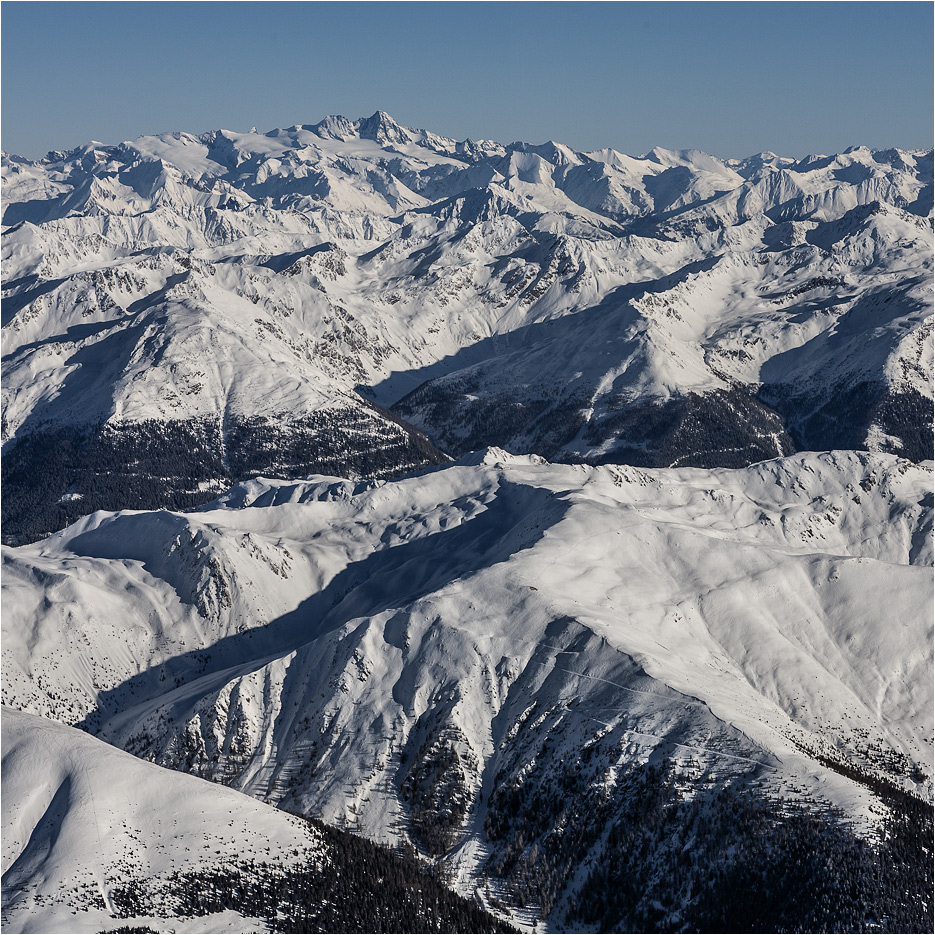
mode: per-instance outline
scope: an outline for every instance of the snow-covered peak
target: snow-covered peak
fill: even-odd
[[[313,477],[297,480],[288,480],[258,477],[236,485],[216,499],[200,507],[199,512],[210,512],[223,509],[261,508],[289,503],[344,501],[349,500],[383,484],[383,481],[365,480],[354,481],[333,477]]]
[[[340,140],[346,140],[354,134],[356,129],[354,123],[342,115],[329,115],[316,124],[309,126],[310,130],[322,138]]]
[[[402,127],[391,117],[383,111],[377,111],[372,116],[360,119],[357,123],[357,132],[362,139],[370,139],[382,144],[393,143],[407,143],[413,141],[413,134],[408,130]]]
[[[66,926],[87,926],[91,931],[114,925],[130,891],[154,904],[153,914],[142,912],[149,924],[175,924],[171,895],[173,879],[185,874],[222,873],[243,863],[267,858],[269,841],[276,842],[283,868],[302,866],[325,868],[329,852],[320,834],[307,823],[229,789],[153,766],[71,728],[3,707],[3,854],[5,926],[16,916],[19,925],[41,931],[64,931]],[[242,931],[254,921],[230,910],[205,919],[213,931]]]
[[[533,704],[558,748],[573,758],[605,727],[622,733],[611,757],[598,765],[624,770],[663,756],[692,756],[718,783],[750,768],[776,795],[798,790],[835,803],[860,822],[874,821],[870,791],[832,768],[841,759],[925,793],[931,778],[932,682],[931,585],[931,467],[868,452],[805,453],[736,470],[660,469],[552,464],[491,449],[482,456],[384,485],[357,486],[324,477],[291,484],[254,480],[199,513],[133,512],[99,514],[42,543],[4,551],[3,610],[4,691],[8,704],[94,729],[137,754],[214,779],[282,806],[353,825],[379,840],[398,841],[409,825],[403,784],[434,741],[458,755],[458,792],[478,810],[457,813],[451,837],[469,850],[458,859],[467,883],[478,867],[468,857],[482,840],[488,784],[520,756],[528,766],[546,739],[528,715]]]
[[[547,463],[545,459],[535,454],[514,454],[495,446],[491,446],[484,449],[469,453],[458,459],[456,463],[463,466],[539,465]]]

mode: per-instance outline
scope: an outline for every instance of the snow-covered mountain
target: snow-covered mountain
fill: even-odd
[[[3,922],[5,931],[46,932],[121,931],[116,925],[132,923],[131,931],[246,932],[293,931],[364,931],[369,923],[401,931],[492,931],[498,922],[389,853],[202,780],[155,767],[69,727],[9,709],[3,709]]]
[[[389,843],[409,842],[427,856],[444,859],[462,888],[495,907],[501,899],[560,925],[590,917],[598,867],[614,865],[615,827],[631,827],[634,803],[663,790],[665,803],[688,811],[677,832],[691,836],[696,861],[712,847],[710,873],[757,840],[768,840],[780,866],[777,813],[807,805],[835,806],[871,839],[904,790],[932,796],[932,468],[880,453],[840,452],[795,455],[738,470],[561,465],[493,450],[396,482],[251,480],[196,512],[96,512],[43,542],[3,551],[3,701],[17,709],[82,726],[132,753]],[[645,893],[633,906],[669,905],[662,928],[709,917],[687,877],[671,883],[663,860],[680,838],[643,829]],[[737,787],[765,825],[742,841],[712,837]]]
[[[694,151],[655,150],[638,159],[610,150],[582,154],[560,144],[461,142],[403,127],[381,112],[356,122],[339,117],[268,133],[166,134],[111,146],[94,143],[36,161],[3,156],[3,354],[4,523],[6,541],[29,541],[97,508],[191,507],[249,476],[393,476],[444,458],[409,422],[453,456],[492,444],[566,461],[735,467],[802,449],[860,448],[922,459],[931,455],[931,264],[932,154],[860,149],[797,161],[768,154],[728,162]]]
[[[325,869],[325,844],[307,823],[241,795],[180,774],[170,774],[71,728],[6,708],[3,712],[3,851],[4,927],[15,922],[19,931],[59,931],[73,910],[80,907],[80,921],[72,931],[99,931],[121,913],[123,890],[136,884],[155,892],[169,888],[171,875],[234,866],[243,858],[263,859],[270,839],[282,850],[283,869],[302,864]],[[235,916],[201,921],[218,930],[241,931],[238,925],[257,923]],[[167,921],[147,918],[142,925]],[[178,913],[166,913],[174,921]]]
[[[120,918],[189,929],[331,930],[494,926],[419,872],[413,851],[477,904],[527,929],[649,931],[930,931],[933,758],[932,507],[932,153],[852,149],[840,155],[720,160],[699,152],[579,153],[561,144],[461,142],[402,126],[380,113],[262,133],[171,134],[3,162],[3,528],[2,603],[4,923],[18,930],[98,930]],[[303,823],[270,805],[358,832],[411,856],[402,871],[383,850],[358,854],[334,828]],[[379,896],[392,884],[416,916],[386,915]]]

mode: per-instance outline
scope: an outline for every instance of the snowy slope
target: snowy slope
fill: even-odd
[[[170,875],[237,865],[242,858],[265,858],[270,841],[275,841],[284,866],[305,864],[324,869],[328,862],[323,840],[307,823],[235,792],[144,763],[74,729],[3,708],[3,851],[4,927],[21,932],[93,932],[120,925],[120,891],[135,882],[149,893],[160,893],[166,916],[139,918],[136,925],[179,926],[181,931],[269,931],[261,921],[242,917],[233,912],[183,921],[172,910]]]
[[[392,842],[407,838],[428,855],[447,855],[466,889],[494,873],[486,862],[508,852],[484,828],[503,818],[497,792],[511,782],[546,783],[550,762],[573,764],[589,746],[598,751],[588,762],[606,796],[622,796],[633,771],[661,762],[718,789],[738,776],[755,777],[769,793],[835,803],[867,829],[874,826],[875,798],[852,772],[932,794],[931,467],[880,454],[837,452],[798,455],[737,470],[564,466],[494,450],[396,483],[250,480],[196,513],[95,513],[42,543],[3,551],[4,701],[16,708],[83,725],[142,757],[227,784],[261,799]]]
[[[401,931],[509,931],[506,926],[448,890],[412,862],[349,835],[277,810],[239,793],[141,761],[75,729],[5,708],[3,712],[3,922],[5,931],[66,933],[112,931],[131,924],[136,931],[228,932],[390,930]]]
[[[381,112],[356,122],[340,117],[266,133],[165,134],[110,146],[94,143],[35,162],[4,156],[3,428],[6,482],[32,504],[6,516],[8,541],[33,539],[97,507],[188,506],[255,474],[388,476],[442,460],[424,441],[366,402],[392,406],[452,455],[493,444],[563,460],[738,466],[801,449],[866,448],[922,459],[930,455],[932,154],[855,149],[796,161],[767,154],[725,162],[695,151],[654,150],[639,159],[608,150],[585,155],[560,144],[459,142],[402,126]],[[38,447],[58,461],[37,494]]]

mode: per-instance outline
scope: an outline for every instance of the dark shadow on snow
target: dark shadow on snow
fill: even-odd
[[[33,880],[42,869],[47,860],[52,856],[64,822],[70,810],[72,795],[72,777],[66,774],[41,817],[33,828],[29,839],[17,858],[2,876],[2,884],[5,891],[14,891]],[[4,910],[8,911],[10,906],[6,903],[15,901],[15,895],[11,898],[4,892]]]
[[[492,335],[436,362],[401,374],[395,374],[371,388],[357,388],[384,405],[394,406],[410,394],[434,379],[451,374],[474,365],[520,351],[532,352],[537,348],[556,341],[566,342],[569,349],[581,346],[593,329],[595,319],[606,323],[606,315],[618,316],[617,330],[620,334],[641,316],[629,303],[645,294],[667,292],[692,275],[710,270],[721,260],[719,255],[691,263],[671,274],[652,280],[629,283],[612,290],[596,305],[551,320],[529,324],[505,334]]]

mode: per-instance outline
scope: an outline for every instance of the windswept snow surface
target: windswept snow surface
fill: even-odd
[[[162,134],[110,146],[93,143],[37,161],[3,156],[3,436],[5,452],[38,433],[64,460],[61,482],[40,521],[6,515],[10,534],[31,540],[104,503],[91,480],[101,465],[80,451],[102,423],[118,435],[158,424],[166,434],[190,425],[206,451],[192,495],[208,496],[249,475],[302,476],[314,471],[386,476],[439,460],[411,448],[395,426],[364,403],[369,397],[415,424],[453,456],[494,444],[519,452],[536,450],[552,460],[735,467],[803,449],[866,448],[920,460],[931,456],[932,153],[860,148],[796,161],[767,154],[726,162],[696,151],[655,150],[637,159],[609,150],[580,154],[561,144],[460,142],[404,127],[381,112],[360,121],[338,117],[263,133]],[[146,474],[157,488],[168,468],[126,456],[131,485],[122,504],[179,504],[160,489],[141,493]],[[345,426],[333,466],[323,467],[322,424]],[[246,446],[261,427],[276,439]],[[86,498],[51,507],[75,492]]]
[[[593,737],[616,731],[621,746],[604,780],[613,787],[617,770],[660,757],[701,766],[713,777],[752,772],[772,789],[833,802],[862,822],[872,821],[870,791],[818,762],[816,755],[854,764],[930,795],[932,772],[932,468],[882,454],[839,452],[801,454],[734,470],[567,466],[492,449],[445,468],[387,484],[313,478],[303,481],[250,480],[196,513],[145,512],[95,513],[41,543],[3,551],[3,700],[18,709],[84,726],[139,756],[222,782],[268,802],[315,815],[390,843],[406,835],[421,843],[406,795],[424,779],[415,766],[447,751],[459,767],[448,793],[459,805],[446,840],[465,888],[476,878],[484,852],[484,808],[498,772],[532,764],[546,736],[573,762]]]

